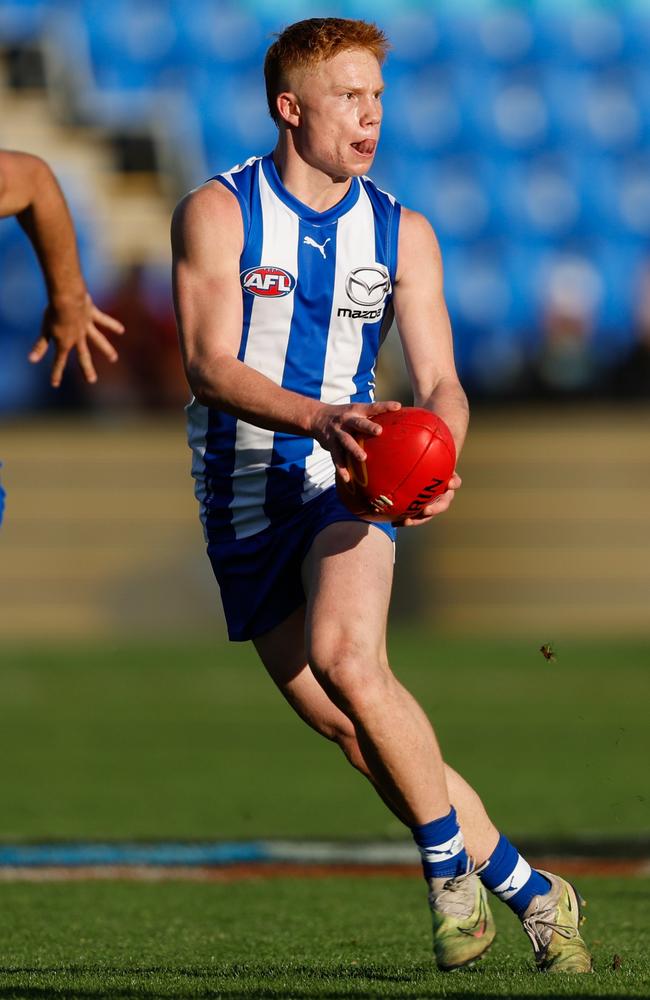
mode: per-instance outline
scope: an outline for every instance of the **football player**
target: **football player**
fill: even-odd
[[[539,969],[588,972],[592,961],[579,933],[580,901],[573,887],[558,876],[536,871],[494,827],[475,791],[444,763],[429,719],[390,669],[385,642],[396,528],[357,520],[341,503],[333,486],[335,469],[347,480],[347,456],[366,457],[355,437],[381,433],[373,417],[401,404],[373,401],[376,354],[394,313],[412,384],[415,405],[433,410],[448,423],[460,454],[468,422],[467,401],[456,374],[438,244],[427,220],[375,186],[368,176],[380,135],[386,38],[375,25],[351,19],[314,18],[289,26],[270,47],[264,64],[269,109],[279,131],[275,151],[222,172],[187,196],[176,209],[172,226],[175,301],[185,368],[194,396],[187,413],[194,474],[209,556],[220,587],[230,638],[252,640],[264,665],[292,707],[311,726],[338,745],[412,833],[421,854],[433,918],[435,957],[442,970],[471,964],[487,950],[496,934],[484,888],[490,889],[519,915],[532,941]],[[405,526],[423,526],[448,509],[461,482],[455,474],[446,493]]]

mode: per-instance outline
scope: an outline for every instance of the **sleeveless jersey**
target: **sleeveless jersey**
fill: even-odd
[[[392,291],[395,279],[400,206],[392,196],[380,190],[367,178],[353,178],[348,192],[338,204],[320,213],[300,202],[283,185],[270,155],[253,158],[215,178],[237,197],[242,214],[245,238],[240,264],[244,324],[237,358],[285,388],[329,403],[372,402],[377,352],[393,320]],[[216,409],[207,408],[193,399],[187,408],[189,444],[193,452],[192,469],[204,527],[213,540],[246,538],[281,520],[334,484],[334,468],[330,454],[313,439],[260,428]]]

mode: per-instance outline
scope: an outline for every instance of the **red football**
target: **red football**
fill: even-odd
[[[421,408],[404,407],[400,410],[373,415],[371,419],[382,426],[382,432],[379,436],[357,438],[367,455],[366,462],[360,462],[350,456],[347,464],[352,479],[347,484],[337,474],[337,487],[340,498],[352,513],[368,521],[395,522],[417,515],[431,500],[445,492],[455,468],[456,454],[453,438],[445,422],[432,412]]]

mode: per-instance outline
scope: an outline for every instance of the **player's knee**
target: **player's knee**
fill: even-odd
[[[378,700],[385,698],[392,679],[388,666],[378,654],[367,648],[361,648],[352,643],[341,642],[333,648],[314,648],[311,652],[310,663],[313,671],[319,682],[335,703],[353,718],[362,716],[374,706]]]

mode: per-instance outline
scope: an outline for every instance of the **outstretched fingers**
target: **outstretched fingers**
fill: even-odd
[[[93,303],[91,309],[91,324],[98,324],[104,327],[112,333],[122,335],[125,331],[124,325],[117,319],[102,311]]]
[[[32,363],[39,363],[45,355],[48,349],[49,341],[47,337],[40,335],[34,344],[28,356],[29,361]]]
[[[70,346],[66,347],[57,343],[54,361],[52,367],[50,379],[50,384],[57,389],[61,383],[63,375],[71,348]]]
[[[115,362],[118,358],[118,352],[112,344],[104,335],[101,331],[96,328],[94,324],[90,324],[88,331],[88,337],[96,348],[99,349],[110,362]]]

